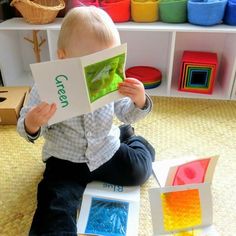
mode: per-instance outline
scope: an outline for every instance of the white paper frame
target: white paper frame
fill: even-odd
[[[87,186],[85,191],[83,197],[81,208],[78,221],[77,228],[78,233],[84,234],[86,229],[87,223],[89,216],[92,200],[92,198],[101,198],[105,200],[111,200],[127,202],[129,203],[127,226],[126,236],[138,236],[139,215],[140,201],[140,186],[134,187],[129,187],[123,186],[123,191],[119,193],[113,191],[112,187],[117,185],[108,184],[108,188],[104,191],[103,184],[107,184],[101,182],[94,181]]]
[[[217,155],[213,156],[200,158],[194,157],[196,156],[191,156],[180,159],[174,159],[159,161],[154,162],[153,165],[153,172],[157,180],[157,181],[161,187],[167,186],[171,186],[173,182],[176,173],[179,166],[183,164],[197,160],[202,160],[211,158],[210,159],[210,160],[205,176],[204,182],[212,183],[212,181],[215,169],[219,156],[220,155]]]
[[[174,233],[180,232],[184,230],[189,230],[193,228],[200,228],[206,226],[208,226],[212,224],[212,198],[210,186],[210,183],[205,183],[203,184],[184,185],[176,186],[169,186],[161,188],[155,188],[149,189],[149,196],[151,209],[152,221],[154,235],[156,236],[161,234]],[[164,229],[163,220],[163,210],[161,202],[161,194],[164,193],[174,192],[179,191],[190,190],[193,189],[198,189],[199,191],[200,202],[201,206],[202,220],[202,224],[194,227],[173,231],[167,231]]]
[[[183,163],[181,164],[186,164],[190,162],[203,160],[206,159],[210,159],[205,175],[204,182],[206,182],[211,183],[213,178],[215,168],[217,161],[219,157],[217,154],[216,156],[215,156],[200,158]],[[175,166],[173,166],[169,168],[169,172],[166,181],[165,186],[171,186],[174,180],[174,178],[179,167],[179,165]]]
[[[197,233],[194,231],[199,229],[193,229],[193,232],[192,230],[188,231],[184,231],[184,232],[193,233],[190,235],[197,236],[220,236],[216,229],[214,225],[211,225],[206,227],[200,228],[201,232],[199,234],[197,231]],[[177,234],[172,234],[173,233],[169,234],[165,234],[165,236],[174,236]]]

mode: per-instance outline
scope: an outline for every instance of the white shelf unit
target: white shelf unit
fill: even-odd
[[[232,100],[236,100],[236,75],[235,77],[234,86],[232,91],[231,98]]]
[[[127,42],[128,46],[128,52],[126,68],[138,65],[142,65],[153,66],[161,70],[163,77],[162,84],[158,87],[147,91],[150,95],[157,96],[166,96],[196,98],[223,99],[232,99],[236,100],[236,84],[235,80],[236,70],[236,27],[225,25],[219,25],[212,27],[202,27],[189,24],[169,24],[160,22],[148,23],[125,22],[116,25],[120,33],[122,42]],[[5,86],[32,85],[33,81],[29,67],[29,64],[34,63],[35,61],[32,45],[23,38],[26,37],[30,38],[33,30],[40,30],[40,36],[46,39],[47,43],[43,45],[41,52],[41,61],[56,60],[56,54],[57,40],[61,24],[62,18],[57,18],[53,23],[44,25],[32,25],[27,23],[21,18],[14,18],[0,23],[0,68]],[[219,66],[213,95],[182,92],[178,91],[178,82],[181,59],[184,50],[217,52],[219,62]]]

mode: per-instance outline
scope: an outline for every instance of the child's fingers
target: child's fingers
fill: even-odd
[[[135,96],[134,95],[133,93],[126,93],[120,92],[121,94],[132,99],[133,100]]]
[[[57,108],[55,103],[53,103],[53,105],[52,103],[49,111],[47,115],[47,118],[50,119],[55,113]]]
[[[137,93],[137,90],[131,87],[120,87],[119,91],[122,93],[125,93],[128,94],[126,93],[133,94]]]
[[[144,89],[142,86],[138,85],[133,85],[135,84],[129,85],[130,84],[126,85],[128,84],[124,84],[119,86],[119,91],[122,92],[126,92],[136,94],[136,93],[140,93],[145,90]]]
[[[132,78],[129,78],[125,80],[119,84],[119,87],[127,87],[139,89],[144,87],[142,83],[141,82],[137,80]]]
[[[125,82],[123,82],[119,84],[119,88],[136,88],[136,89],[140,87],[140,85],[138,84],[131,83],[127,82],[129,83]]]
[[[42,119],[47,120],[55,113],[56,109],[56,105],[54,103],[52,104],[51,104],[47,106],[46,106],[41,110],[39,114]]]
[[[41,103],[32,109],[32,111],[37,112],[38,113],[42,111],[40,110],[43,110],[47,105],[48,107],[48,103],[44,102],[41,102]]]
[[[128,78],[125,79],[124,82],[136,84],[140,84],[141,82],[138,80],[137,79],[128,77]]]
[[[137,95],[138,94],[136,90],[129,89],[125,88],[127,89],[119,89],[119,91],[122,95],[130,97],[132,99],[134,99]]]
[[[39,116],[44,116],[48,114],[51,108],[51,105],[48,104],[42,108],[38,113]]]

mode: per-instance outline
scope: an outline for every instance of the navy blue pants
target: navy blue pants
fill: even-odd
[[[152,162],[154,158],[147,147],[137,138],[131,139],[128,144],[121,143],[120,148],[110,160],[94,171],[90,172],[86,164],[84,163],[74,163],[53,157],[49,158],[46,163],[46,167],[42,181],[38,184],[37,202],[38,200],[37,208],[34,216],[29,235],[73,236],[77,236],[77,210],[86,186],[91,181],[96,180],[118,185],[129,186],[134,186],[143,184],[148,179],[152,172]]]

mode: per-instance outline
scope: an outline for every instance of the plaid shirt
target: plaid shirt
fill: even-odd
[[[33,137],[26,133],[24,124],[24,120],[27,113],[32,107],[42,102],[34,85],[29,96],[28,104],[21,109],[20,116],[18,120],[17,129],[20,135],[24,137],[27,140],[32,142],[37,139],[40,135],[43,135],[45,139],[45,143],[42,152],[43,161],[46,161],[49,157],[53,156],[57,158],[66,160],[77,163],[82,163],[86,162],[90,170],[93,171],[106,162],[112,157],[119,148],[120,144],[119,135],[120,137],[120,131],[118,127],[112,124],[114,115],[116,115],[119,120],[125,123],[132,123],[146,116],[152,110],[152,102],[149,96],[147,94],[146,104],[144,109],[137,108],[131,100],[127,97],[115,102],[109,104],[91,113],[75,117],[59,123],[50,126],[46,125],[41,128],[37,136]]]

